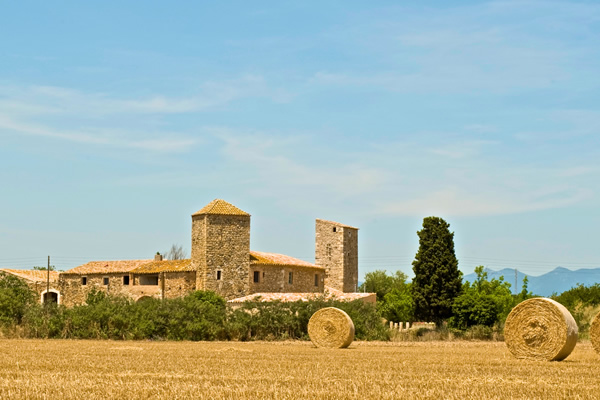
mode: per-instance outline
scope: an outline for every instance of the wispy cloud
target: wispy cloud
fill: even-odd
[[[298,148],[316,148],[323,145],[315,137],[305,136],[284,139],[264,133],[249,133],[223,129],[217,135],[223,142],[222,155],[226,163],[243,172],[249,195],[268,198],[287,207],[310,210],[334,207],[329,211],[368,215],[396,215],[419,216],[433,214],[452,216],[477,216],[510,214],[564,207],[584,202],[597,195],[593,187],[586,186],[585,182],[575,182],[570,178],[587,174],[598,175],[597,171],[571,166],[560,169],[550,167],[542,168],[525,164],[511,164],[498,157],[488,158],[488,147],[496,142],[479,141],[467,142],[461,140],[433,150],[421,142],[403,143],[381,143],[376,146],[365,147],[356,158],[346,153],[343,157],[331,151],[328,162],[305,159],[299,154]]]
[[[86,92],[69,88],[50,86],[30,86],[26,87],[6,86],[0,86],[0,104],[2,108],[20,112],[27,115],[46,114],[72,114],[88,116],[104,116],[114,114],[171,114],[197,112],[212,110],[222,107],[236,100],[248,97],[263,97],[270,98],[276,101],[285,101],[285,93],[278,89],[269,88],[263,78],[259,76],[246,75],[240,78],[222,82],[208,81],[201,84],[196,94],[183,97],[171,97],[159,94],[138,98],[130,98],[116,97],[106,93]]]
[[[164,152],[176,152],[186,150],[193,146],[198,144],[200,140],[193,138],[182,138],[181,135],[163,135],[162,137],[151,139],[145,138],[141,135],[137,135],[139,138],[133,138],[132,132],[126,132],[110,130],[100,130],[96,129],[87,131],[75,131],[50,128],[45,126],[15,121],[4,115],[0,114],[0,130],[12,132],[32,136],[38,136],[85,144],[139,149]]]
[[[270,89],[261,76],[245,75],[240,78],[224,81],[207,81],[201,84],[197,93],[184,97],[171,97],[163,95],[155,95],[137,98],[126,98],[114,96],[105,93],[87,92],[71,88],[51,86],[30,86],[22,87],[11,85],[0,86],[0,127],[4,134],[16,134],[37,136],[91,145],[99,145],[131,148],[152,151],[174,152],[183,151],[199,143],[198,135],[193,135],[170,128],[168,124],[160,124],[161,118],[173,114],[192,114],[220,110],[236,100],[251,97],[258,98],[262,97],[271,98],[274,102],[287,101],[284,91]],[[137,125],[133,128],[123,128],[123,125]],[[148,127],[149,121],[156,121],[153,126]],[[140,114],[149,119],[140,120]]]
[[[499,143],[496,141],[489,141],[477,140],[475,141],[469,141],[454,143],[452,143],[446,146],[441,146],[429,149],[430,152],[434,154],[451,158],[458,159],[476,156],[480,154],[482,147],[489,146]]]

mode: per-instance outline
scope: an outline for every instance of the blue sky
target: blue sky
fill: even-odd
[[[510,267],[536,276],[561,265],[570,269],[600,267],[598,240],[600,180],[600,5],[596,2],[495,1],[491,2],[278,2],[115,2],[36,1],[6,3],[0,16],[0,267],[44,265],[47,254],[61,270],[92,260],[147,258],[177,242],[190,250],[191,214],[212,200],[220,197],[252,214],[251,248],[314,260],[314,218],[324,218],[359,227],[360,275],[376,269],[401,270],[410,274],[423,216],[435,215],[448,220],[453,231],[461,270],[469,274],[477,264],[495,269]]]

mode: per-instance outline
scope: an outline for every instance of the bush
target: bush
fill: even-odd
[[[307,327],[310,317],[319,309],[325,307],[337,307],[347,312],[355,324],[356,338],[364,340],[389,340],[389,331],[382,321],[373,304],[366,304],[361,301],[345,302],[321,299],[305,302],[264,302],[245,303],[237,309],[228,308],[224,299],[212,292],[197,291],[181,298],[160,300],[151,298],[136,303],[128,298],[108,295],[104,292],[93,289],[89,293],[84,304],[68,308],[54,304],[40,305],[35,302],[35,297],[26,286],[22,287],[20,280],[15,281],[11,281],[10,289],[0,289],[0,299],[6,302],[8,306],[2,309],[2,321],[8,329],[19,330],[19,335],[36,338],[60,338],[130,340],[150,339],[155,340],[263,340],[308,339]]]
[[[449,321],[451,327],[461,329],[466,329],[478,325],[490,327],[505,320],[513,305],[514,300],[510,290],[510,284],[504,281],[503,277],[489,280],[483,266],[477,266],[475,270],[477,277],[476,281],[471,284],[468,282],[464,282],[461,294],[455,298],[453,306],[453,315]]]
[[[0,271],[0,325],[7,327],[16,324],[20,324],[29,307],[36,303],[36,294],[27,285],[24,281],[14,276]]]
[[[227,322],[228,338],[242,340],[271,340],[294,339],[308,339],[307,325],[310,318],[317,310],[326,307],[336,307],[345,311],[353,321],[355,326],[355,337],[360,340],[389,340],[389,331],[384,325],[373,304],[367,304],[359,300],[348,302],[344,302],[332,300],[317,299],[312,301],[282,302],[251,302],[245,303],[237,309],[230,313]]]

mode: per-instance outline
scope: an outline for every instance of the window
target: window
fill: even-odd
[[[317,288],[319,285],[319,275],[317,274],[315,274],[314,280],[314,284]]]
[[[124,275],[126,276],[123,276],[123,285],[129,285],[129,281],[130,277],[128,275]]]
[[[157,274],[148,275],[144,274],[139,276],[139,284],[142,285],[150,285],[155,286],[153,285],[158,285],[159,278]]]
[[[109,283],[109,279],[108,277],[104,277],[103,280],[103,285],[108,285]]]
[[[259,283],[260,281],[260,271],[254,271],[253,274],[253,279],[254,283]]]
[[[333,227],[333,232],[336,232],[337,230],[337,228],[335,227]]]
[[[81,278],[81,284],[83,285],[87,285],[87,276],[86,278],[85,276]]]
[[[293,272],[289,272],[288,278],[288,282],[289,284],[293,284]]]
[[[326,249],[327,256],[331,259],[332,255],[332,248],[331,244],[327,244]]]
[[[221,280],[221,275],[222,275],[220,270],[218,270],[216,276],[216,280]]]

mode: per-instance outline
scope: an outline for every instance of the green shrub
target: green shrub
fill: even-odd
[[[36,303],[36,293],[30,289],[24,281],[14,276],[0,271],[0,325],[5,326],[20,324],[29,307]]]

